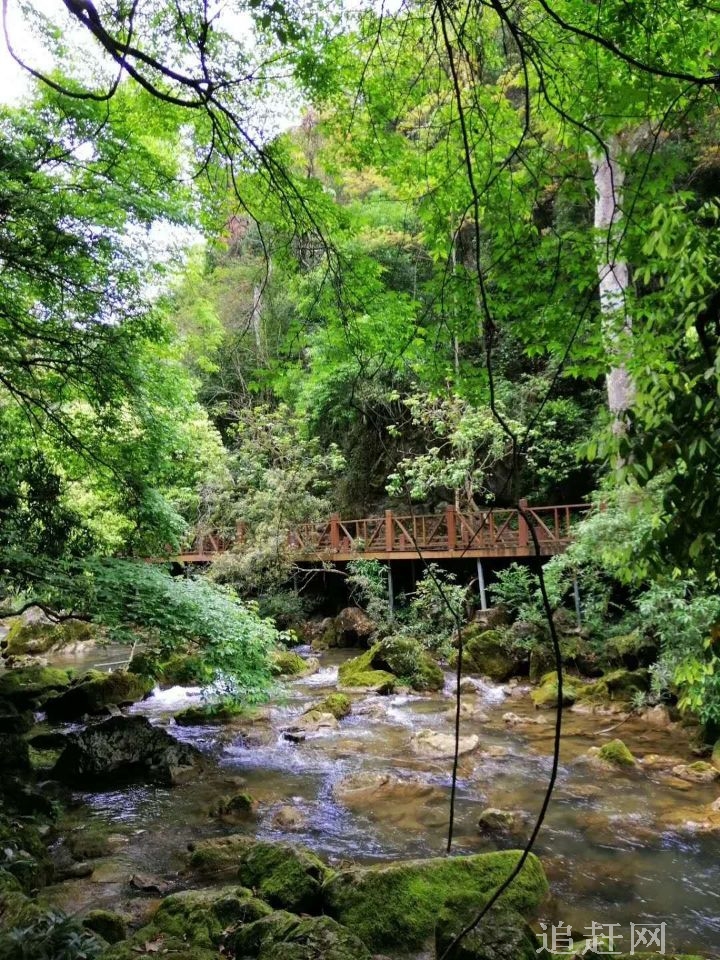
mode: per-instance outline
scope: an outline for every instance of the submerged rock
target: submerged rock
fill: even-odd
[[[519,851],[504,851],[470,856],[445,857],[350,868],[333,875],[323,887],[324,910],[356,934],[372,950],[396,948],[410,949],[420,947],[433,935],[439,911],[448,903],[460,901],[478,904],[510,875],[520,856]],[[547,895],[548,885],[539,860],[531,854],[518,876],[500,900],[501,905],[513,908],[523,915],[530,915]]]
[[[241,883],[257,891],[260,896],[273,906],[299,912],[319,912],[321,905],[321,887],[330,872],[329,868],[308,849],[284,844],[274,844],[238,834],[203,841],[197,844],[188,857],[186,872],[190,875],[215,879],[234,877]]]
[[[308,823],[307,818],[303,812],[295,807],[290,805],[285,805],[276,810],[272,818],[272,826],[278,829],[287,831],[302,830],[306,828]]]
[[[525,817],[522,812],[492,808],[487,808],[481,812],[478,821],[478,829],[481,834],[493,836],[508,836],[524,832],[525,826]]]
[[[345,807],[383,821],[407,828],[423,828],[430,822],[445,823],[447,819],[447,796],[445,790],[416,778],[401,778],[388,774],[356,774],[337,783],[333,788],[333,797]]]
[[[455,753],[455,737],[449,734],[445,734],[430,730],[418,731],[412,737],[410,743],[411,748],[416,755],[429,759],[444,759],[453,757]],[[480,741],[478,735],[472,735],[459,738],[458,749],[458,755],[470,753],[478,747]]]
[[[109,707],[130,704],[141,700],[151,692],[154,685],[152,680],[134,673],[123,671],[104,673],[97,671],[91,671],[68,688],[45,702],[44,707],[49,720],[71,720],[80,718],[86,715],[100,714]]]
[[[192,772],[201,762],[202,757],[199,751],[190,745],[179,742],[165,731],[153,726],[145,717],[114,717],[80,733],[71,735],[53,770],[53,775],[64,782],[73,785],[86,785],[107,789],[137,779],[166,784],[173,784]]]
[[[226,945],[234,957],[252,957],[258,960],[371,960],[370,952],[362,941],[350,931],[329,917],[298,917],[286,912],[278,911],[253,923],[242,926],[227,937]]]
[[[248,793],[242,792],[228,797],[222,797],[212,805],[209,811],[209,817],[235,822],[249,820],[257,814],[257,804]]]

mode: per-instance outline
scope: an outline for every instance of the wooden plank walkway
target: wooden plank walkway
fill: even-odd
[[[472,558],[519,558],[535,556],[534,542],[529,529],[531,523],[537,537],[541,556],[551,556],[564,551],[572,539],[572,527],[590,511],[590,505],[583,504],[531,507],[521,501],[522,510],[499,508],[461,512],[450,506],[440,515],[397,514],[389,510],[377,517],[346,520],[335,514],[323,522],[299,525],[288,534],[288,549],[297,561],[342,562],[361,558],[387,560],[416,560],[419,554],[429,560]],[[184,563],[206,563],[243,541],[243,528],[240,523],[233,538],[208,531],[199,533],[191,550],[172,558]]]

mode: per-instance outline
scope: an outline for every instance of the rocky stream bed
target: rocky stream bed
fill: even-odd
[[[455,677],[446,673],[443,689],[433,693],[348,691],[349,702],[330,701],[337,717],[316,706],[338,690],[338,669],[359,651],[336,649],[320,653],[314,673],[281,683],[271,704],[223,723],[193,722],[192,712],[176,723],[179,712],[202,703],[199,689],[179,686],[156,690],[123,713],[145,719],[202,754],[201,762],[174,783],[141,783],[99,790],[69,774],[71,808],[64,814],[51,855],[67,879],[43,889],[43,901],[79,917],[102,908],[124,916],[131,930],[150,921],[162,898],[188,887],[227,884],[231,879],[212,844],[257,841],[306,847],[334,869],[443,855],[447,835]],[[631,923],[666,923],[667,950],[716,956],[720,935],[720,813],[715,809],[720,783],[692,753],[689,732],[660,711],[630,717],[614,708],[599,712],[580,707],[565,711],[560,775],[553,803],[536,848],[551,885],[535,920],[567,924],[580,932],[592,923],[615,924],[626,939]],[[474,677],[463,682],[460,775],[453,852],[468,855],[521,848],[539,808],[550,769],[553,712],[535,708],[529,685],[517,679],[501,685]],[[399,956],[410,941],[404,936],[369,938],[371,947]],[[78,723],[55,723],[46,733],[78,731]],[[293,910],[315,912],[318,904],[297,903]],[[616,745],[618,738],[630,749],[629,760]],[[412,957],[432,956],[415,945]],[[199,947],[187,957],[205,957]],[[328,947],[317,956],[335,956]]]

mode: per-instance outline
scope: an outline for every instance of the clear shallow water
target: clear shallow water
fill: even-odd
[[[125,837],[119,864],[125,878],[135,871],[163,875],[179,870],[186,844],[206,836],[235,832],[304,843],[334,861],[441,855],[445,848],[451,761],[418,759],[409,749],[411,735],[422,728],[452,734],[450,679],[443,693],[430,696],[355,696],[353,713],[335,730],[296,744],[285,739],[280,731],[308,706],[336,688],[337,664],[352,651],[326,654],[320,673],[286,686],[276,700],[255,722],[226,726],[177,727],[171,714],[200,699],[199,691],[177,688],[160,692],[133,708],[203,750],[212,761],[205,776],[171,790],[144,786],[99,794],[81,794],[95,813]],[[707,836],[694,836],[668,826],[668,820],[687,809],[689,818],[719,795],[720,786],[694,786],[684,793],[646,772],[606,773],[579,759],[590,747],[620,735],[636,754],[661,753],[691,759],[683,731],[661,732],[630,720],[614,730],[617,719],[566,714],[560,773],[555,797],[536,847],[551,880],[553,899],[543,920],[569,923],[580,931],[592,922],[620,924],[627,937],[630,922],[666,921],[668,948],[720,956],[720,840]],[[488,719],[465,719],[462,733],[480,736],[479,748],[461,761],[454,850],[471,852],[522,845],[541,803],[551,764],[552,725],[511,728],[501,718],[506,711],[535,716],[527,694],[479,682],[476,703]],[[418,795],[349,803],[338,796],[338,786],[352,776],[361,785],[386,774],[419,785]],[[529,825],[513,840],[484,839],[477,831],[478,814],[488,806],[525,812]],[[241,824],[222,823],[207,816],[212,803],[241,790],[249,792],[258,803],[258,818]],[[272,825],[275,812],[288,803],[304,814],[307,826],[290,834]],[[113,886],[100,871],[101,892],[89,884],[79,896],[102,901]]]

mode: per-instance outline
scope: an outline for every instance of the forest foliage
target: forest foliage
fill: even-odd
[[[112,624],[175,634],[151,612],[168,601],[193,641],[247,645],[247,676],[263,677],[262,653],[271,641],[268,624],[234,595],[266,599],[286,586],[293,569],[283,548],[292,525],[337,511],[358,517],[393,506],[407,509],[595,501],[598,505],[569,552],[547,568],[555,602],[565,602],[574,576],[583,582],[590,627],[599,639],[637,623],[660,645],[655,686],[711,722],[720,719],[717,679],[720,471],[720,324],[718,14],[698,2],[623,3],[401,4],[394,10],[255,3],[237,5],[245,31],[203,6],[147,1],[140,14],[87,15],[71,4],[56,23],[30,10],[55,58],[56,71],[39,79],[22,106],[2,108],[0,170],[0,383],[2,588],[4,609],[34,597]],[[206,529],[232,535],[241,525],[244,542],[214,567],[209,581],[180,581],[128,559],[166,554]],[[120,585],[137,578],[141,607],[74,587],[97,577],[110,569]],[[529,617],[538,598],[522,573],[501,577],[498,587]],[[412,602],[433,618],[435,599],[427,585]],[[95,44],[90,67],[78,63],[85,43]]]

